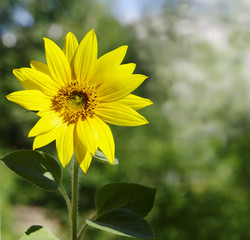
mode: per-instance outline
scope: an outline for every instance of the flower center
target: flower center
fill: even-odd
[[[72,124],[76,123],[79,119],[84,120],[88,117],[93,117],[96,107],[98,103],[98,98],[97,91],[94,86],[89,86],[85,83],[71,82],[60,89],[57,93],[52,99],[51,102],[52,102],[51,109],[59,113],[59,116],[63,118],[64,122],[68,124]]]
[[[73,108],[74,107],[78,108],[82,106],[83,107],[85,107],[87,105],[88,101],[88,97],[86,93],[85,92],[77,91],[73,91],[69,97],[69,104],[71,104]]]

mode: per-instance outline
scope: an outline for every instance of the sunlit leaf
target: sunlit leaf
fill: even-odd
[[[53,158],[49,155],[45,153],[37,151],[23,150],[19,150],[21,151],[16,151],[11,153],[7,155],[1,159],[7,166],[10,169],[20,176],[24,178],[37,186],[41,188],[49,191],[53,191],[57,190],[60,185],[62,176],[62,170],[60,164]]]
[[[19,240],[59,240],[58,238],[53,235],[50,231],[46,229],[41,226],[33,225],[35,226],[31,226]]]

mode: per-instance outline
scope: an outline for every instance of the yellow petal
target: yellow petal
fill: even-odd
[[[8,100],[14,102],[18,104],[24,108],[35,111],[43,110],[47,110],[50,108],[51,102],[49,97],[38,90],[22,90],[24,91],[20,91],[14,92],[6,96]]]
[[[83,121],[79,120],[77,123],[76,129],[76,133],[78,137],[84,146],[94,155],[97,149],[97,137],[95,134],[93,127],[94,127],[92,123],[91,119],[88,118]]]
[[[124,58],[126,54],[128,46],[126,45],[119,47],[114,50],[107,53],[98,59],[97,64],[97,71],[104,70],[108,66],[113,66],[120,65]]]
[[[96,64],[97,58],[97,50],[98,52],[97,41],[96,36],[94,30],[91,30],[83,39],[80,44],[76,52],[74,60],[74,73],[77,80],[83,82],[88,82],[92,76],[94,72]]]
[[[43,72],[43,73],[48,75],[51,76],[49,69],[47,64],[37,61],[31,61],[30,64],[31,68],[36,69],[38,71]]]
[[[80,166],[82,170],[86,173],[89,167],[92,160],[92,154],[88,151],[87,151],[84,159],[81,161]]]
[[[31,68],[23,68],[21,69],[17,69],[13,71],[15,76],[19,79],[21,85],[27,89],[30,89],[39,90],[45,94],[51,96],[55,95],[59,87],[59,85],[46,74],[43,73]]]
[[[96,134],[98,137],[98,146],[106,156],[108,159],[112,164],[114,163],[115,147],[113,136],[111,131],[110,127],[99,118],[97,116],[93,118],[92,117],[91,122],[94,127],[94,130]]]
[[[118,67],[117,75],[118,74],[120,74],[120,76],[128,76],[132,74],[133,74],[134,71],[136,67],[136,64],[132,63],[126,63],[128,64],[123,64]]]
[[[75,130],[74,139],[74,147],[75,155],[82,170],[86,173],[90,165],[92,159],[92,155],[88,149],[87,149],[85,145],[83,145],[82,138],[81,140]]]
[[[111,101],[115,101],[125,97],[138,87],[146,78],[148,77],[140,74],[132,74],[134,75],[124,77],[122,78],[113,79],[104,84],[100,85],[99,89],[98,87],[100,97],[100,101],[108,102]]]
[[[52,111],[47,111],[45,115],[44,113],[42,117],[41,117],[30,131],[28,136],[31,137],[49,132],[50,131],[54,128],[61,125],[63,123],[61,119],[56,112]]]
[[[82,170],[86,173],[90,165],[92,159],[92,155],[85,146],[83,146],[80,140],[81,139],[78,139],[77,135],[75,135],[74,142],[75,142],[74,147],[75,155],[77,159]]]
[[[66,57],[60,48],[52,41],[50,39],[44,38],[45,44],[45,48],[46,58],[49,70],[53,78],[59,85],[63,85],[71,80],[71,71],[69,63]]]
[[[14,68],[13,73],[18,80],[20,84],[21,84],[23,88],[27,90],[32,89],[36,88],[35,87],[35,86],[34,82],[30,81],[29,82],[29,78],[28,80],[27,77],[23,74],[22,69],[15,69]]]
[[[69,63],[71,63],[71,61],[78,47],[78,42],[74,34],[70,32],[69,32],[66,37],[64,42],[63,51],[65,55],[68,60]]]
[[[104,121],[115,125],[124,126],[137,126],[147,124],[148,122],[144,117],[131,108],[125,105],[118,102],[113,102],[111,103],[103,103],[99,104],[98,108],[96,111],[96,115],[102,119]]]
[[[121,63],[123,60],[125,56],[127,49],[128,46],[122,46],[104,55],[97,60],[96,68],[95,72],[94,77],[90,82],[90,84],[94,84],[98,85],[104,81],[105,79],[109,79],[110,75]]]
[[[74,152],[73,140],[74,134],[73,136],[74,130],[74,125],[72,124],[68,125],[65,125],[63,133],[59,135],[56,140],[56,146],[59,159],[63,166],[64,168],[69,162]]]
[[[134,71],[136,66],[137,65],[133,63],[129,63],[127,64],[119,65],[115,67],[111,68],[110,66],[107,66],[105,70],[104,68],[103,71],[98,71],[100,72],[95,73],[90,82],[90,84],[94,84],[98,87],[102,84],[101,88],[106,88],[106,85],[110,86],[110,81],[111,83],[113,79],[118,79],[124,77],[131,76],[131,75]]]
[[[117,101],[118,102],[126,105],[130,107],[135,110],[138,110],[148,106],[152,104],[153,104],[151,100],[144,98],[131,94],[128,95],[128,96]]]
[[[64,130],[65,125],[60,125],[48,132],[47,133],[36,136],[33,143],[33,150],[44,146],[47,145],[56,139]]]

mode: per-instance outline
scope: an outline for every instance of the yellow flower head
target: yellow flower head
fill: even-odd
[[[148,123],[146,119],[135,111],[153,103],[149,100],[130,94],[135,89],[148,77],[138,74],[133,74],[135,68],[135,64],[121,64],[127,50],[127,46],[120,47],[106,54],[97,59],[98,49],[96,36],[94,30],[91,30],[83,39],[79,45],[73,33],[68,33],[65,39],[63,50],[50,40],[45,37],[45,51],[47,64],[35,61],[30,62],[31,68],[27,68],[15,69],[13,72],[25,90],[14,92],[8,95],[7,99],[29,110],[37,111],[37,115],[41,117],[29,133],[29,137],[35,137],[33,147],[33,149],[39,148],[46,145],[55,140],[59,159],[64,167],[68,164],[74,152],[83,171],[86,172],[91,162],[92,157],[99,147],[112,164],[114,160],[115,147],[112,133],[107,123],[123,126],[136,126]]]

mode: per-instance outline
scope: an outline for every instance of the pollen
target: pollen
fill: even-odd
[[[60,117],[62,117],[64,122],[68,124],[68,125],[76,123],[79,119],[84,120],[88,117],[93,117],[95,113],[95,110],[98,104],[98,92],[95,88],[95,86],[89,86],[85,83],[79,83],[76,81],[72,81],[72,82],[62,87],[52,99],[51,109],[58,113]]]

